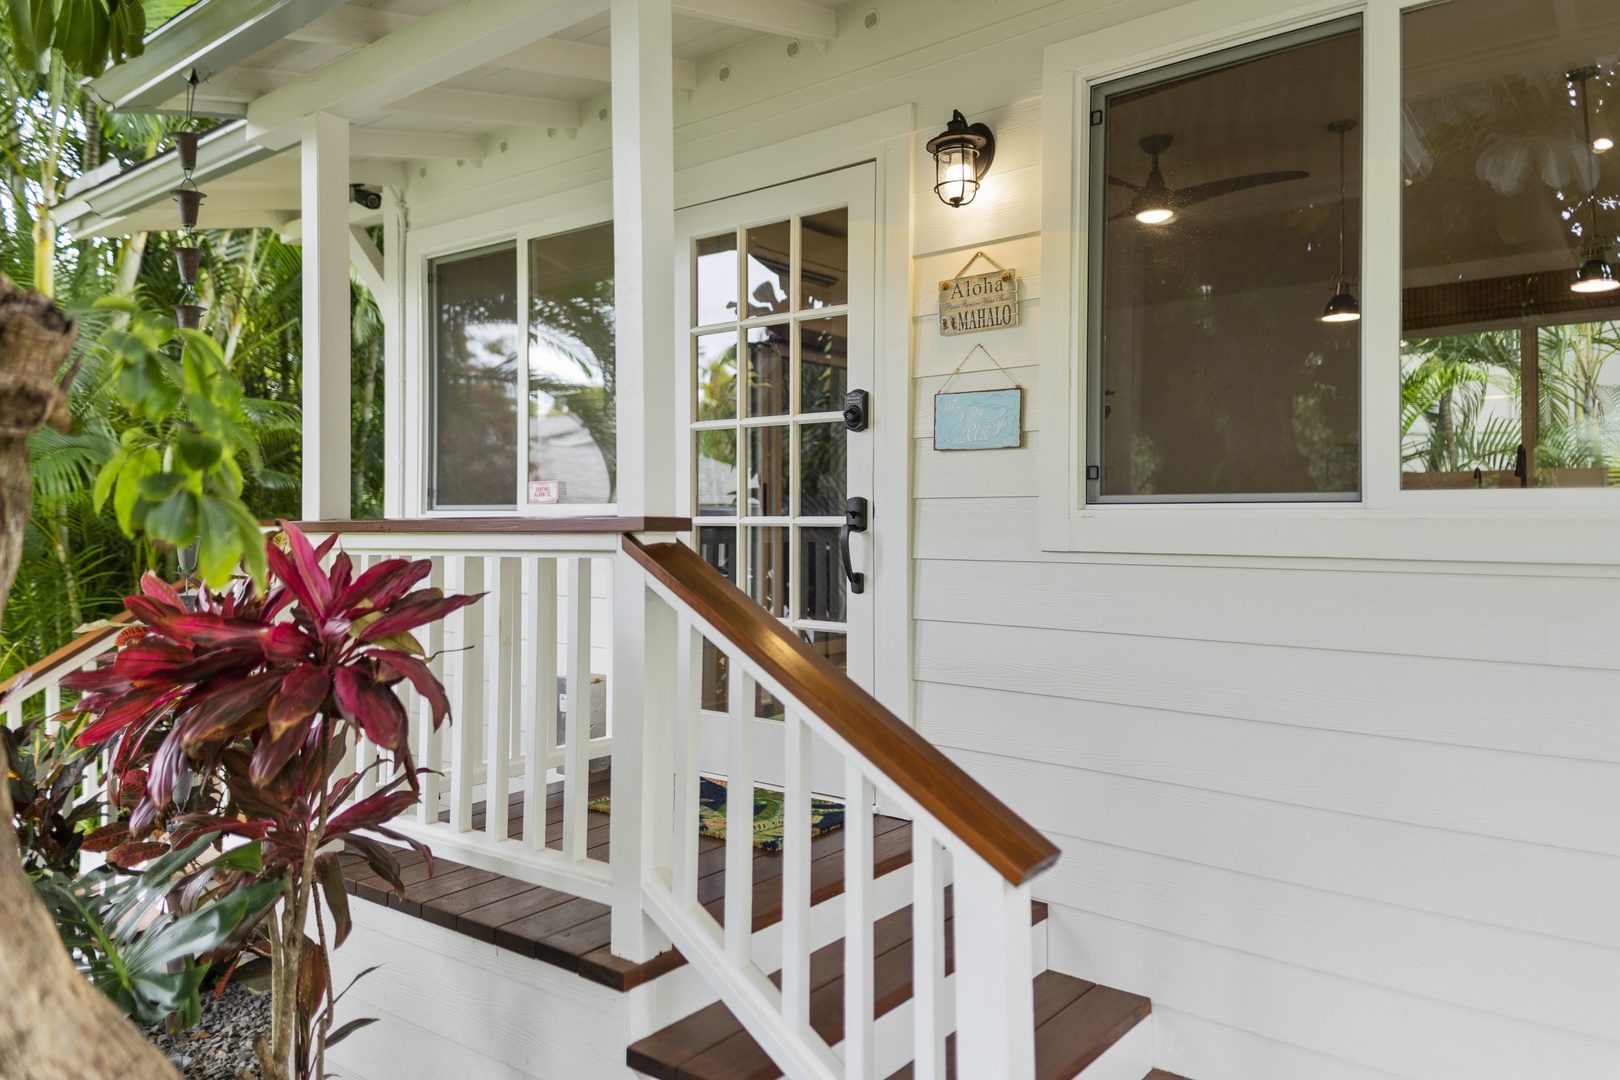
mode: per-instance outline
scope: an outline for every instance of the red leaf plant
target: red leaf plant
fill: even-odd
[[[267,1080],[320,1077],[335,998],[332,994],[325,925],[316,889],[332,917],[335,949],[351,930],[339,852],[348,851],[403,893],[393,840],[430,855],[423,846],[386,826],[419,798],[418,773],[410,756],[408,717],[396,691],[406,682],[428,702],[435,731],[450,717],[446,693],[425,663],[411,632],[476,601],[478,596],[445,597],[436,588],[416,588],[430,572],[429,560],[386,559],[356,576],[347,553],[331,554],[336,535],[315,547],[294,525],[282,522],[285,547],[268,545],[269,584],[262,594],[245,578],[218,594],[203,591],[191,610],[172,586],[148,572],[125,605],[140,623],[124,633],[110,663],[63,681],[83,694],[76,709],[91,716],[80,744],[105,746],[112,756],[110,805],[128,810],[128,826],[103,840],[132,857],[156,834],[177,847],[211,834],[259,841],[264,862],[260,878],[286,881],[279,917],[266,919],[272,957],[272,1028],[255,1049]],[[346,747],[364,738],[377,746],[377,790],[356,801],[363,774],[343,770]],[[304,932],[313,913],[317,940]]]

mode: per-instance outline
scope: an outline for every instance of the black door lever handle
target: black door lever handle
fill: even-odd
[[[840,545],[843,567],[852,594],[863,594],[865,587],[865,575],[853,569],[850,550],[850,535],[855,532],[865,532],[868,527],[868,500],[861,497],[852,497],[847,500],[845,521],[840,532]]]

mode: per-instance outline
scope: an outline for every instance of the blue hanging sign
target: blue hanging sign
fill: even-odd
[[[1020,447],[1022,439],[1022,389],[1016,388],[939,394],[935,396],[934,445],[935,450],[979,450]]]

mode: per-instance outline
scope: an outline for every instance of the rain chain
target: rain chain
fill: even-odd
[[[196,89],[200,78],[194,68],[186,77],[186,129],[173,133],[183,176],[180,186],[171,192],[179,208],[181,242],[174,250],[179,276],[184,287],[183,302],[173,307],[178,326],[183,329],[197,329],[205,309],[198,304],[195,288],[200,266],[201,252],[196,235],[200,205],[205,196],[197,187],[193,177],[197,164],[199,136],[192,125]]]

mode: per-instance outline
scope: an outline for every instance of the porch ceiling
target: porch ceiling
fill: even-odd
[[[204,0],[151,34],[144,55],[95,79],[91,89],[117,109],[174,113],[184,109],[184,76],[194,68],[203,77],[195,98],[198,114],[237,120],[223,141],[231,145],[208,179],[207,219],[212,227],[282,227],[299,215],[296,117],[312,111],[332,111],[350,120],[354,183],[402,183],[405,163],[435,159],[482,160],[495,132],[520,127],[571,129],[579,126],[582,104],[606,92],[611,82],[611,31],[606,0]],[[695,89],[698,62],[773,33],[822,44],[834,36],[834,10],[849,0],[674,0],[673,56],[675,90]],[[180,177],[172,157],[156,159],[124,175],[89,175],[71,187],[62,219],[80,236],[170,227],[168,191]]]

